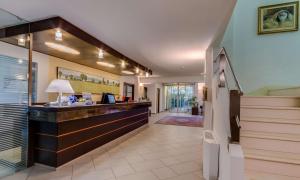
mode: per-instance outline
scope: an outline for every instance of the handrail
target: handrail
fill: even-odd
[[[229,67],[230,70],[234,78],[235,83],[240,93],[243,94],[243,91],[241,86],[239,82],[233,69],[232,65],[230,61],[227,53],[225,48],[223,47],[218,54],[216,59],[214,60],[217,61],[217,58],[222,55],[224,55],[227,63],[228,63]]]
[[[216,62],[216,69],[214,69],[214,73],[218,73],[219,87],[226,88],[227,88],[229,95],[229,114],[230,132],[229,143],[237,143],[237,145],[240,141],[240,127],[241,129],[240,120],[240,110],[241,96],[243,95],[243,91],[234,71],[232,65],[230,61],[227,53],[224,47],[223,47],[219,53],[214,61],[215,64]],[[226,73],[231,73],[233,77],[235,85],[234,89],[229,88],[230,84],[228,82],[229,75],[228,77]],[[226,72],[226,68],[228,65],[230,72]]]

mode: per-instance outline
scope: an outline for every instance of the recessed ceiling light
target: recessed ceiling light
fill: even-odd
[[[136,67],[136,72],[138,75],[139,71],[140,71],[138,67]]]
[[[120,71],[124,74],[133,75],[135,73],[130,71],[125,70]]]
[[[18,64],[22,64],[23,63],[23,59],[18,59]]]
[[[80,52],[74,49],[60,44],[49,42],[45,42],[45,46],[46,45],[49,47],[57,50],[63,52],[75,55],[79,55],[80,53]]]
[[[100,61],[95,62],[99,65],[111,68],[115,68],[115,65],[113,64],[101,61]]]
[[[18,37],[18,45],[23,46],[25,46],[26,42],[24,37],[20,37],[19,39]]]
[[[55,40],[60,41],[62,41],[62,33],[58,28],[55,33]]]
[[[124,68],[126,67],[126,62],[123,60],[121,60],[121,67]]]
[[[102,49],[99,49],[98,56],[98,58],[103,59],[104,57],[104,53]]]

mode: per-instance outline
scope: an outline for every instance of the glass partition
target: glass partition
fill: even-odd
[[[28,120],[27,116],[28,106],[28,59],[28,49],[16,46],[2,42],[3,39],[0,39],[0,43],[1,47],[0,52],[0,135],[0,178],[13,173],[19,170],[26,168],[27,164],[28,126]],[[6,27],[18,24],[21,24],[25,22],[19,18],[1,9],[0,10],[0,29]],[[17,36],[15,37],[8,37],[17,41],[19,40]],[[24,43],[28,43],[27,39],[24,38]]]

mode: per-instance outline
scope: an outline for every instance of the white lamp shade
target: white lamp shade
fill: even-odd
[[[73,94],[74,92],[73,88],[71,86],[70,82],[67,80],[55,79],[54,81],[53,79],[46,90],[46,92],[51,93],[69,93]]]

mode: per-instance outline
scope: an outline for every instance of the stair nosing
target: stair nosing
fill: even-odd
[[[268,123],[279,124],[291,124],[300,125],[300,120],[299,118],[299,120],[295,119],[290,119],[276,118],[272,118],[256,117],[241,117],[241,121],[252,122]],[[290,122],[292,121],[299,121],[299,122]],[[278,121],[280,120],[284,120],[282,122]],[[261,120],[256,120],[258,119],[263,119]],[[273,120],[276,119],[275,121]]]
[[[299,178],[295,176],[291,176],[283,174],[277,174],[276,172],[272,173],[262,171],[249,169],[245,169],[245,175],[247,176],[244,176],[250,180],[261,180],[261,177],[258,177],[255,174],[260,174],[264,175],[263,180],[265,180],[265,177],[268,176],[273,176],[273,177],[275,176],[291,178]],[[251,178],[251,175],[253,175],[253,173],[256,177],[255,179],[250,179],[248,178]],[[260,179],[257,179],[258,178]]]
[[[241,105],[240,108],[243,109],[241,108],[248,109],[268,109],[283,110],[300,110],[300,107],[282,106],[267,106],[251,105]]]
[[[287,158],[287,159],[269,156],[265,156],[260,154],[251,153],[247,153],[247,149],[250,150],[262,151],[267,152],[274,152],[281,153],[277,151],[264,150],[260,149],[248,148],[243,148],[244,152],[244,155],[246,159],[253,159],[266,161],[282,163],[292,164],[296,165],[300,165],[300,159],[296,160],[295,159]],[[297,154],[295,153],[284,153],[287,154]]]
[[[274,133],[268,132],[252,131],[247,130],[245,131],[241,131],[240,137],[252,138],[261,139],[267,139],[274,140],[285,141],[296,142],[300,142],[300,138],[299,138],[295,140],[296,139],[291,139],[288,137],[283,137],[285,136],[281,137],[275,136],[275,137],[273,136],[272,138],[272,134],[280,135],[278,134],[285,135],[293,135],[295,134],[281,133]],[[255,135],[248,135],[250,134],[246,135],[248,134],[245,135],[244,133],[251,133]],[[258,133],[264,133],[268,135],[266,135],[260,134]],[[255,134],[256,132],[256,136]]]
[[[242,96],[242,98],[288,98],[291,99],[289,98],[294,99],[300,99],[300,96]]]

